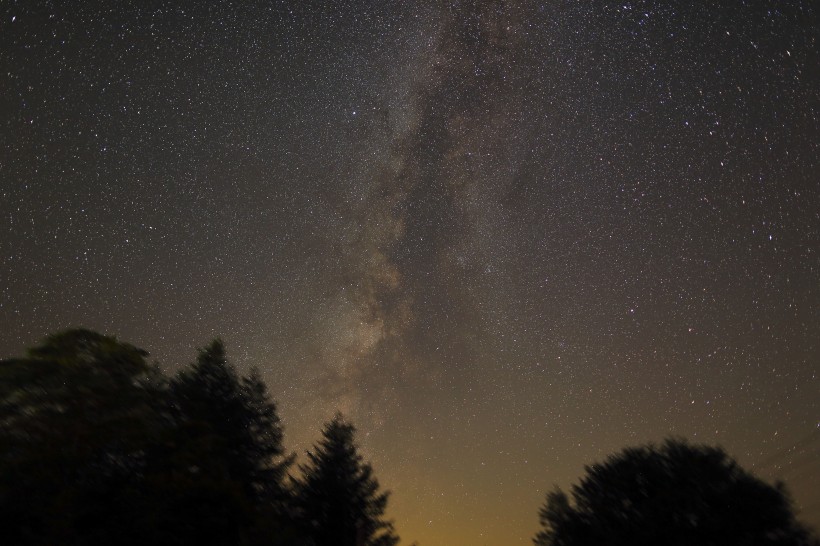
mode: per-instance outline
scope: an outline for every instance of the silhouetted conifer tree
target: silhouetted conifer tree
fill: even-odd
[[[293,458],[285,455],[283,444],[283,430],[274,404],[269,398],[265,384],[255,370],[247,377],[240,379],[234,367],[227,361],[223,343],[218,338],[200,352],[196,363],[173,379],[170,386],[173,408],[181,422],[187,425],[194,435],[205,436],[211,455],[208,459],[209,468],[201,468],[202,472],[224,477],[238,485],[251,502],[274,503],[282,509],[288,497],[284,481],[287,470]]]
[[[392,523],[382,519],[386,508],[389,492],[379,492],[379,485],[373,474],[371,464],[363,463],[354,440],[355,428],[338,414],[324,428],[322,438],[312,451],[307,453],[308,463],[301,467],[303,478],[296,483],[297,497],[297,507],[305,529],[317,546],[392,546],[398,543]]]
[[[290,498],[290,494],[285,485],[287,471],[294,459],[294,455],[286,455],[283,446],[283,428],[274,402],[270,399],[267,388],[255,367],[248,376],[243,378],[241,384],[241,391],[245,409],[245,420],[243,426],[250,440],[244,447],[244,454],[246,459],[251,462],[251,478],[259,501],[274,503],[275,507],[281,511],[286,511]]]

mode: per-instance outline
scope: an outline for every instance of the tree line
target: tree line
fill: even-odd
[[[283,429],[276,406],[256,369],[242,377],[228,360],[219,338],[200,350],[195,362],[170,377],[146,361],[146,351],[93,331],[78,329],[55,334],[20,358],[0,360],[0,543],[23,546],[171,545],[304,546],[395,546],[400,540],[385,514],[389,497],[359,453],[353,425],[338,413],[324,427],[321,438],[298,468],[283,446]],[[797,521],[790,497],[782,484],[769,485],[743,469],[720,448],[692,445],[683,440],[668,440],[663,444],[629,448],[585,469],[585,475],[567,494],[558,489],[549,492],[539,514],[541,529],[533,540],[536,546],[638,545],[723,546],[820,546],[812,531]]]
[[[71,330],[50,337],[23,358],[0,361],[0,516],[3,522],[0,543],[18,545],[217,545],[394,546],[398,541],[391,522],[383,519],[389,495],[381,490],[370,465],[364,462],[355,443],[355,428],[339,414],[325,425],[320,442],[309,452],[297,478],[291,473],[294,457],[283,448],[283,428],[275,407],[257,370],[241,377],[226,358],[223,343],[217,339],[200,351],[195,362],[170,378],[146,361],[146,351],[89,330]]]

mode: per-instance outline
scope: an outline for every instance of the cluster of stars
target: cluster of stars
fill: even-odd
[[[544,490],[574,481],[586,464],[628,444],[678,435],[724,446],[767,479],[785,478],[809,523],[820,524],[816,479],[820,345],[820,85],[817,7],[806,1],[687,6],[667,0],[620,3],[436,0],[376,3],[354,0],[185,4],[12,2],[0,12],[0,125],[0,358],[16,354],[48,333],[75,325],[95,328],[143,346],[169,369],[192,359],[195,347],[220,334],[239,368],[258,365],[280,404],[290,448],[302,452],[336,408],[349,413],[383,484],[394,491],[390,511],[403,538],[426,544],[529,544]]]

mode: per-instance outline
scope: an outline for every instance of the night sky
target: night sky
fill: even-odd
[[[194,360],[195,349],[219,334],[240,371],[259,366],[281,411],[288,449],[304,454],[337,408],[349,416],[383,486],[393,491],[388,511],[406,545],[446,546],[530,544],[545,491],[577,481],[584,466],[620,448],[673,435],[722,446],[763,479],[785,479],[806,522],[820,527],[820,142],[820,5],[813,1],[642,2],[457,0],[5,1],[0,4],[0,358],[18,355],[49,333],[75,326],[89,327],[144,347],[169,371]]]

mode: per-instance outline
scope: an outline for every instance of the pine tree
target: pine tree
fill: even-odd
[[[254,371],[247,377],[240,378],[235,369],[227,360],[222,340],[217,339],[201,351],[196,362],[171,381],[172,405],[178,420],[186,426],[188,434],[197,438],[200,445],[206,445],[210,456],[200,462],[202,472],[237,484],[246,498],[252,503],[282,506],[288,495],[283,481],[293,457],[285,456],[283,445],[283,431],[276,409],[258,372]]]
[[[344,420],[341,414],[337,414],[332,421],[325,426],[322,438],[313,451],[307,453],[308,463],[300,467],[304,478],[296,482],[298,510],[307,533],[311,536],[316,546],[392,546],[398,543],[392,523],[382,519],[389,496],[389,492],[379,492],[379,484],[373,475],[371,464],[363,463],[354,440],[355,427]]]
[[[289,500],[289,493],[284,485],[288,470],[294,459],[294,455],[286,455],[283,446],[283,428],[277,413],[276,405],[269,397],[266,385],[255,367],[248,376],[243,378],[241,384],[241,391],[245,409],[243,426],[249,441],[244,447],[244,458],[251,463],[251,478],[254,485],[257,499],[273,504],[280,512],[284,512]]]

